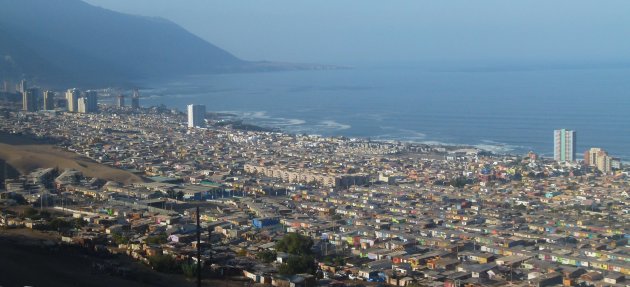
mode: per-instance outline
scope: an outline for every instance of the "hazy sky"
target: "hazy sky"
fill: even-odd
[[[116,11],[147,16],[158,16],[171,20],[197,35],[246,60],[264,60],[337,64],[376,63],[397,63],[409,61],[434,61],[515,62],[530,61],[613,62],[630,60],[630,0],[587,1],[579,0],[438,0],[432,1],[404,0],[276,0],[256,1],[234,0],[85,0],[89,3]]]

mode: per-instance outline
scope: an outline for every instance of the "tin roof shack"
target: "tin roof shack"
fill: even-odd
[[[298,274],[296,275],[286,277],[282,276],[277,276],[273,278],[271,284],[275,287],[316,287],[317,283],[314,275],[308,274]]]
[[[252,223],[255,228],[260,229],[267,227],[274,226],[280,223],[280,219],[277,217],[267,217],[265,218],[256,218],[252,220]]]
[[[507,256],[496,259],[496,264],[501,266],[516,267],[520,266],[522,263],[531,258],[533,257],[531,256],[510,255],[512,256]]]
[[[561,273],[556,272],[552,272],[552,273],[545,274],[538,277],[534,279],[529,282],[531,286],[542,287],[551,286],[564,283],[563,282]]]
[[[625,277],[625,275],[620,273],[614,272],[610,272],[612,273],[608,273],[604,278],[604,282],[610,284],[621,284],[624,282],[626,282]]]
[[[212,190],[212,188],[206,186],[186,185],[186,186],[175,189],[176,193],[182,192],[183,194],[183,199],[186,200],[193,200],[197,201],[202,200],[206,198],[208,194],[208,192]]]
[[[458,259],[454,258],[439,258],[435,259],[432,259],[427,261],[427,266],[429,269],[448,270],[454,270],[460,263]]]

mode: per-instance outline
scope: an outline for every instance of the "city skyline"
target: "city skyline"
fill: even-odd
[[[126,286],[405,287],[483,287],[516,286],[616,287],[630,285],[630,126],[627,119],[630,66],[630,2],[612,0],[604,3],[576,0],[514,2],[501,0],[389,1],[299,1],[189,0],[183,3],[166,0],[0,0],[0,255],[0,286],[94,287]]]
[[[572,130],[564,129],[554,130],[553,159],[559,162],[573,162],[578,160],[577,154],[580,152],[577,148],[577,132]],[[98,111],[98,92],[91,90],[83,92],[75,88],[66,89],[65,95],[66,99],[67,110],[72,112],[72,102],[70,101],[76,97],[76,112],[83,113],[93,113]],[[205,124],[200,115],[206,113],[205,105],[195,104],[188,104],[186,111],[188,115],[187,124],[190,127],[203,127]],[[46,90],[39,96],[34,97],[35,101],[35,109],[30,111],[36,111],[40,108],[47,111],[46,104],[54,106],[56,93],[50,90]],[[132,108],[139,109],[140,94],[138,88],[131,89]],[[115,96],[115,105],[120,108],[124,108],[124,95]],[[22,87],[26,87],[26,80],[22,80],[15,90],[19,91]],[[204,108],[203,112],[196,113],[191,111],[191,105],[200,111],[202,106]],[[26,110],[25,108],[26,98],[22,92],[22,109]],[[40,90],[36,88],[31,88],[35,95],[39,95]],[[589,165],[585,156],[579,159]],[[584,154],[588,154],[590,147],[584,151]],[[191,123],[198,123],[192,126]],[[48,97],[52,99],[47,101]]]
[[[6,196],[21,196],[29,205],[41,208],[25,211],[39,215],[51,211],[55,217],[33,223],[30,218],[0,216],[0,223],[29,234],[57,223],[64,243],[72,246],[88,238],[101,242],[111,250],[122,250],[159,270],[157,249],[181,269],[192,250],[198,247],[202,271],[227,264],[254,282],[290,282],[292,277],[314,283],[334,277],[350,286],[358,281],[386,282],[397,287],[411,282],[436,283],[431,273],[446,276],[441,284],[459,284],[448,276],[460,267],[459,276],[482,286],[520,282],[592,282],[582,275],[610,272],[596,281],[619,282],[630,273],[624,260],[630,260],[616,246],[627,232],[625,207],[628,196],[628,167],[613,167],[613,158],[600,148],[590,149],[582,165],[566,164],[531,154],[524,156],[492,154],[466,147],[375,141],[366,139],[292,134],[256,130],[233,121],[232,115],[209,115],[207,127],[191,132],[187,120],[205,116],[199,105],[190,104],[191,114],[155,107],[129,109],[116,105],[114,93],[107,104],[101,102],[97,112],[89,114],[65,112],[63,106],[48,112],[23,112],[17,103],[0,122],[0,138],[36,135],[64,145],[40,155],[19,156],[34,146],[2,145],[6,151],[40,166],[21,177],[5,179]],[[302,259],[345,271],[338,274],[324,270],[320,273],[298,266],[292,267],[285,261]],[[298,240],[317,247],[305,255],[282,246],[296,235]],[[577,271],[567,274],[552,272],[541,274],[528,266],[550,265]],[[65,150],[90,160],[79,164],[65,162]],[[210,244],[200,244],[193,239],[197,214],[200,222],[199,238],[208,238]],[[328,261],[329,256],[363,264],[360,270],[342,262]],[[251,260],[252,267],[230,264],[231,260]],[[512,269],[536,278],[509,276]],[[389,272],[402,269],[410,273],[402,278]],[[483,277],[472,277],[475,270],[485,270]],[[273,240],[256,234],[278,234]],[[558,130],[574,137],[575,130]],[[594,243],[604,247],[577,246]],[[613,256],[619,260],[601,260]]]

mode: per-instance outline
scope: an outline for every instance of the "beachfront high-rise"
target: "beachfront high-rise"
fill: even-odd
[[[53,91],[47,90],[43,93],[44,106],[43,104],[44,110],[53,110],[54,108],[54,98],[55,94]]]
[[[26,111],[32,112],[37,111],[38,106],[37,103],[38,94],[38,90],[34,88],[29,88],[22,92],[23,102],[23,110]]]
[[[98,112],[97,96],[97,92],[89,90],[85,92],[84,96],[78,99],[78,108],[77,112],[82,113],[94,113]]]
[[[88,107],[88,101],[86,97],[82,97],[78,99],[78,105],[77,112],[80,113],[88,113],[89,108]]]
[[[18,86],[18,89],[17,89],[19,93],[22,93],[27,92],[28,87],[27,86],[27,82],[24,78],[23,80],[21,80]]]
[[[123,108],[125,104],[124,103],[125,99],[124,95],[120,94],[117,97],[117,107],[119,108]]]
[[[72,88],[74,89],[68,89],[66,92],[67,108],[69,112],[78,112],[78,100],[80,96],[80,92],[78,89]]]
[[[140,108],[140,104],[139,102],[140,96],[139,91],[138,89],[134,89],[133,92],[131,99],[131,108],[135,110],[139,109]]]
[[[600,148],[593,147],[588,150],[584,153],[584,165],[589,166],[596,167],[600,171],[604,173],[609,173],[612,171],[613,165],[618,160],[608,155],[606,151]],[[618,164],[614,165],[618,167]]]
[[[561,129],[559,130],[554,130],[554,160],[561,162],[571,162],[575,161],[576,157],[576,132],[571,130]]]
[[[92,90],[89,90],[85,92],[86,104],[86,112],[89,113],[93,113],[98,112],[98,97],[97,92]]]
[[[205,105],[201,105],[191,104],[187,106],[188,118],[188,126],[189,128],[200,127],[205,127],[205,117],[206,109]]]

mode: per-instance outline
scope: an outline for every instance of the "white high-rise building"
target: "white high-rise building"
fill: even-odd
[[[576,160],[576,132],[571,130],[562,129],[558,130],[554,130],[554,160],[561,162],[572,162]]]
[[[200,127],[205,127],[205,117],[206,109],[205,105],[201,105],[191,104],[187,106],[188,120],[188,126],[189,128]]]
[[[139,103],[140,96],[139,91],[138,89],[134,89],[133,92],[131,99],[131,108],[135,110],[139,109],[140,107],[140,101]]]
[[[80,96],[80,91],[77,89],[68,89],[66,92],[67,108],[69,112],[78,112],[78,100]]]
[[[86,97],[82,97],[78,99],[78,105],[77,112],[80,113],[89,113],[88,103],[88,99]]]

